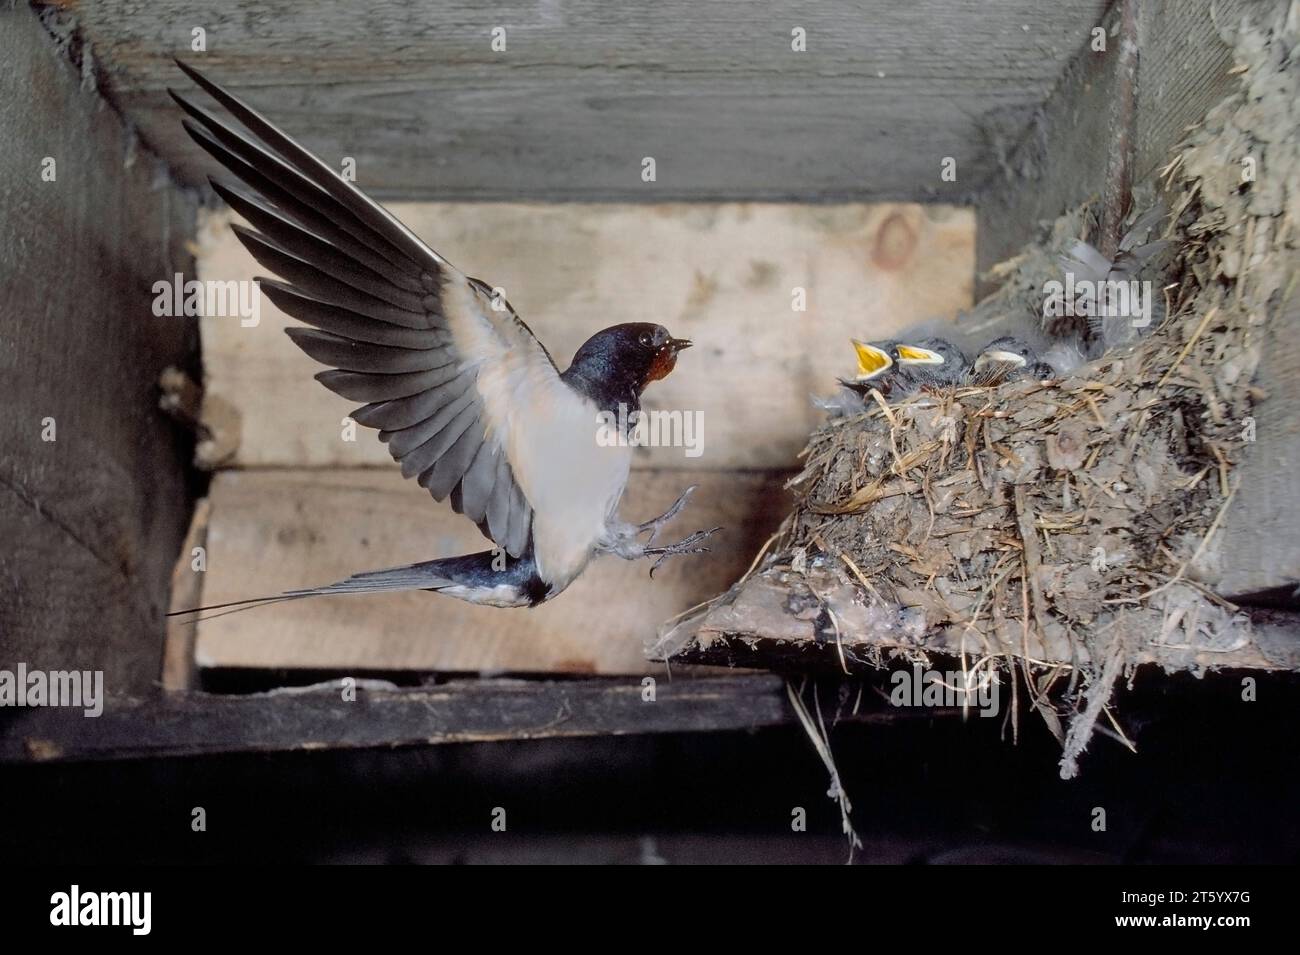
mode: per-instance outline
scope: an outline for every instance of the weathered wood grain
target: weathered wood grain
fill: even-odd
[[[158,410],[155,383],[164,366],[197,364],[197,329],[194,320],[155,318],[151,311],[151,283],[192,265],[183,244],[194,228],[194,202],[172,189],[99,96],[81,89],[81,78],[25,4],[0,4],[0,318],[0,383],[5,395],[0,421],[0,666],[101,669],[111,692],[138,692],[156,683],[160,672],[168,576],[188,522],[184,443]],[[53,182],[42,179],[46,159],[53,160]],[[41,439],[51,418],[54,441]]]
[[[1256,433],[1254,442],[1244,445],[1239,452],[1239,489],[1226,516],[1219,546],[1220,577],[1214,586],[1228,596],[1259,596],[1271,590],[1270,599],[1295,604],[1300,581],[1300,462],[1300,344],[1295,333],[1300,326],[1300,305],[1295,292],[1266,326],[1257,378],[1264,395],[1255,408]],[[1295,256],[1295,274],[1300,274],[1300,256]]]
[[[665,532],[664,540],[675,540],[695,530],[722,524],[710,554],[671,559],[649,579],[649,563],[600,557],[572,587],[552,601],[530,611],[483,608],[428,593],[344,595],[289,602],[220,617],[199,623],[197,654],[200,667],[234,666],[600,673],[663,673],[663,667],[646,662],[643,647],[662,621],[726,589],[742,573],[789,507],[781,484],[786,474],[646,472],[634,473],[623,508],[625,518],[643,520],[663,512],[687,485],[701,484],[689,506]],[[390,468],[383,471],[220,471],[213,480],[202,600],[209,605],[325,583],[362,571],[486,549],[490,545],[468,521]]]
[[[394,212],[461,269],[499,286],[564,368],[582,341],[604,326],[627,321],[656,321],[697,344],[682,356],[674,375],[647,390],[646,407],[697,413],[703,418],[702,453],[692,458],[680,448],[640,449],[637,466],[703,468],[789,468],[821,414],[808,402],[810,393],[826,394],[856,366],[848,337],[880,337],[923,319],[949,317],[970,303],[973,271],[973,216],[968,210],[910,205],[801,206],[748,204],[660,205],[398,204]],[[263,297],[260,325],[244,328],[237,317],[202,319],[207,390],[240,411],[243,435],[234,466],[391,465],[386,449],[363,428],[351,442],[342,439],[341,421],[356,405],[328,392],[310,377],[322,367],[303,355],[281,331],[290,321]],[[200,233],[199,272],[204,279],[248,279],[262,272],[217,214]],[[806,289],[807,311],[792,310],[794,288]]]
[[[967,193],[996,170],[996,156],[984,132],[990,124],[1020,131],[1107,6],[1104,0],[1071,3],[1007,0],[994,4],[924,0],[906,4],[836,0],[796,8],[771,0],[681,0],[639,6],[572,0],[563,3],[388,0],[366,4],[301,4],[278,0],[173,0],[144,4],[121,0],[67,0],[103,65],[104,84],[117,104],[188,182],[200,182],[204,163],[184,135],[164,88],[180,81],[169,56],[185,55],[264,109],[331,160],[354,156],[363,181],[379,195],[412,198],[521,198],[659,201],[668,198],[939,198]],[[659,162],[657,183],[641,183],[640,161],[649,154]],[[939,180],[942,157],[958,160],[958,182]],[[493,27],[506,29],[506,51],[491,50]],[[807,32],[807,52],[791,51],[794,28]],[[192,52],[192,30],[206,30],[206,52]]]
[[[207,530],[210,513],[210,499],[204,498],[197,502],[188,532],[182,544],[171,578],[170,610],[176,611],[201,605],[203,576],[195,570],[206,563]],[[194,687],[196,672],[197,619],[192,615],[168,618],[161,679],[162,689],[169,691],[189,690]]]
[[[593,679],[557,682],[513,680],[466,680],[415,689],[359,683],[348,701],[341,683],[239,696],[183,693],[108,698],[99,717],[87,720],[78,709],[23,709],[0,725],[0,762],[40,762],[199,755],[230,752],[312,750],[752,728],[793,721],[782,679],[767,674],[732,677],[657,680],[652,701],[645,699],[641,680]],[[863,719],[884,721],[909,715],[886,711],[864,715]]]
[[[1121,56],[1117,9],[1110,10],[1102,24],[1109,32],[1105,51],[1095,52],[1085,45],[1063,72],[1054,90],[1019,139],[1000,140],[1001,172],[977,197],[979,272],[1014,254],[1033,237],[1041,222],[1051,220],[1073,206],[1102,197],[1109,154],[1116,148],[1117,66]],[[1179,0],[1143,0],[1137,5],[1138,63],[1132,180],[1139,183],[1171,160],[1171,152],[1188,126],[1199,123],[1208,109],[1236,86],[1231,53],[1219,34],[1216,19],[1226,24],[1239,17],[1244,0],[1225,0],[1215,3],[1186,3]]]

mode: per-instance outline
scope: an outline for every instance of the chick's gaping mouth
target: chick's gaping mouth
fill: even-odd
[[[854,340],[853,344],[858,358],[858,380],[865,380],[873,378],[887,370],[893,365],[893,359],[886,351],[870,344]]]

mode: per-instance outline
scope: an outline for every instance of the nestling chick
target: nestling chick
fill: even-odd
[[[897,346],[899,373],[908,379],[913,391],[922,388],[932,388],[958,385],[965,379],[969,365],[966,355],[954,344],[946,339],[934,337],[924,339],[918,343],[904,343]]]
[[[852,339],[858,362],[858,373],[853,379],[840,379],[840,383],[845,387],[862,396],[866,396],[872,390],[878,390],[883,395],[890,395],[898,384],[899,358],[899,343],[892,340],[871,343]]]
[[[995,386],[1003,382],[1029,377],[1041,380],[1056,377],[1056,373],[1050,364],[1040,359],[1036,351],[1020,339],[1010,336],[1005,336],[992,342],[977,356],[971,370],[971,383],[983,386]]]

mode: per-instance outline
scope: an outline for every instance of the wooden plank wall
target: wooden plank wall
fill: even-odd
[[[990,133],[1018,134],[1106,8],[1108,0],[960,2],[949,0],[829,0],[795,6],[775,0],[667,0],[613,5],[597,0],[538,3],[527,0],[378,0],[367,4],[247,0],[58,0],[73,7],[105,65],[114,100],[187,182],[202,183],[201,153],[184,137],[164,88],[180,82],[171,55],[187,56],[306,139],[330,161],[355,157],[360,181],[376,195],[416,199],[668,200],[771,199],[821,200],[926,198],[947,202],[969,194],[998,170]],[[659,172],[653,185],[640,181],[642,157],[655,156]],[[944,156],[957,162],[957,182],[939,179]],[[806,53],[791,50],[795,28],[806,33]],[[505,50],[492,50],[492,29],[505,29]],[[194,30],[204,30],[205,53],[191,50]]]
[[[651,387],[648,405],[703,415],[703,454],[688,458],[681,448],[641,449],[622,513],[640,521],[663,511],[689,483],[701,489],[672,529],[679,537],[702,527],[724,525],[713,554],[670,561],[650,581],[647,564],[604,558],[558,600],[531,612],[476,608],[426,594],[351,596],[289,603],[209,620],[199,626],[198,659],[202,666],[287,666],[636,673],[649,671],[641,648],[664,619],[720,592],[740,575],[788,509],[782,485],[818,416],[807,399],[855,366],[849,336],[883,336],[925,318],[949,317],[970,302],[974,252],[973,213],[964,209],[910,206],[436,204],[397,204],[397,214],[459,266],[501,287],[562,365],[588,334],[616,321],[655,320],[696,342],[670,378]],[[287,319],[264,301],[259,325],[249,328],[234,318],[203,318],[207,388],[240,411],[243,432],[233,469],[217,473],[212,488],[202,600],[215,603],[333,580],[354,572],[482,548],[483,540],[473,527],[398,474],[374,436],[361,429],[355,442],[342,441],[341,419],[352,407],[311,380],[316,367],[281,333]],[[201,231],[199,269],[204,278],[247,279],[257,270],[218,214]],[[806,288],[807,312],[792,311],[792,288]]]
[[[978,268],[981,273],[1016,252],[1035,235],[1041,225],[1073,207],[1102,196],[1108,158],[1116,144],[1116,69],[1120,53],[1119,4],[1114,4],[1101,23],[1108,33],[1105,51],[1095,52],[1086,45],[1066,69],[1019,139],[998,149],[1005,154],[1000,175],[978,195]],[[1181,0],[1139,0],[1136,10],[1139,53],[1135,120],[1133,181],[1138,184],[1170,161],[1172,149],[1188,127],[1199,122],[1210,107],[1236,87],[1231,53],[1220,37],[1217,24],[1236,22],[1248,0],[1221,0],[1215,3],[1188,3]]]
[[[102,669],[108,693],[142,692],[156,685],[159,675],[169,572],[187,525],[189,504],[184,476],[188,450],[157,409],[156,377],[169,363],[197,365],[197,330],[193,321],[153,317],[151,283],[190,266],[184,243],[193,231],[194,204],[171,185],[75,68],[25,3],[0,5],[0,250],[0,386],[6,394],[0,429],[0,668]],[[43,440],[47,419],[53,419],[53,441]],[[52,158],[54,181],[41,177]]]
[[[1268,335],[1262,347],[1257,379],[1263,385],[1262,398],[1255,410],[1256,439],[1243,449],[1237,471],[1241,484],[1225,519],[1220,551],[1222,575],[1216,586],[1225,594],[1264,598],[1270,603],[1295,604],[1300,583],[1300,477],[1296,476],[1300,459],[1300,344],[1295,333],[1300,327],[1300,303],[1294,290],[1283,314],[1272,317],[1267,325]],[[1294,267],[1300,275],[1300,255]]]

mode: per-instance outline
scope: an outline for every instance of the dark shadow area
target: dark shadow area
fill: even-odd
[[[791,727],[748,733],[694,734],[458,745],[381,751],[302,752],[72,765],[11,766],[0,769],[0,850],[5,857],[52,862],[741,862],[745,863],[844,862],[847,852],[824,769],[801,730]],[[1057,777],[1058,744],[1035,720],[1023,719],[1018,746],[1004,739],[1001,718],[937,719],[883,726],[842,725],[831,731],[834,749],[864,845],[858,861],[929,863],[972,862],[1295,863],[1300,839],[1294,810],[1300,795],[1292,722],[1300,683],[1293,677],[1259,677],[1255,702],[1243,702],[1239,675],[1167,678],[1145,675],[1118,700],[1122,726],[1140,749],[1135,757],[1112,739],[1096,737],[1083,761],[1081,778],[1067,783]],[[837,689],[825,683],[819,696],[829,719]],[[206,810],[207,832],[190,830],[195,806]],[[791,831],[795,807],[807,810],[807,832]],[[492,831],[493,810],[505,808],[506,832]],[[1098,807],[1105,811],[1105,832],[1092,829]]]

